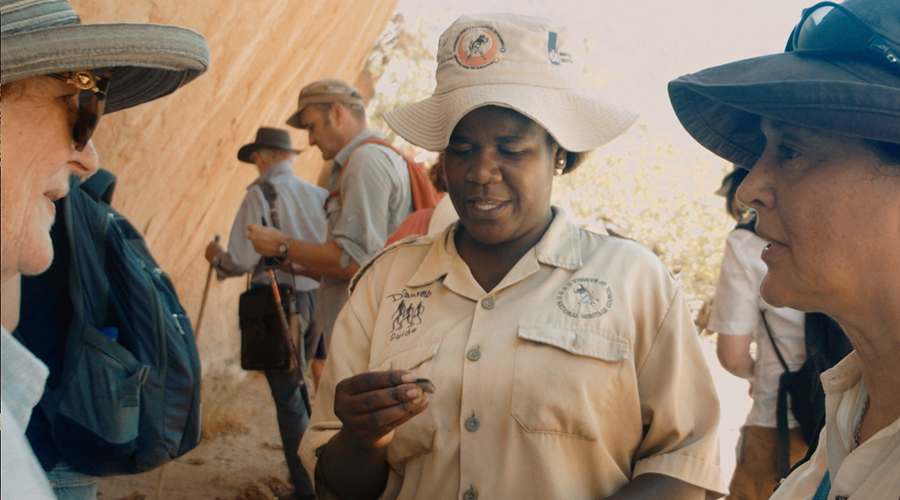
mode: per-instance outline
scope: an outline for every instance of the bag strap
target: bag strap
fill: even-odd
[[[430,181],[422,165],[417,162],[401,151],[388,141],[378,138],[370,138],[359,143],[354,149],[342,165],[336,189],[329,194],[326,203],[332,198],[337,197],[340,204],[342,205],[342,197],[340,191],[341,182],[345,171],[353,152],[361,146],[367,144],[377,144],[389,148],[399,155],[406,161],[410,179],[410,184],[413,201],[414,209],[417,210],[437,207],[438,199],[437,193]]]
[[[764,311],[760,310],[761,315],[765,329],[777,356],[777,357],[785,372],[790,372],[789,368],[784,358],[779,349],[767,322]]]
[[[787,477],[790,471],[790,439],[787,414],[788,410],[787,389],[784,379],[790,372],[789,368],[778,347],[765,316],[765,311],[760,310],[761,315],[765,329],[781,365],[783,366],[784,372],[779,379],[779,383],[776,407],[777,456],[776,465],[779,480]]]
[[[280,230],[280,223],[277,209],[275,203],[277,199],[277,193],[274,188],[274,187],[269,181],[258,183],[269,206],[269,214],[273,227]]]
[[[279,216],[275,202],[277,199],[277,194],[271,182],[267,181],[257,184],[262,190],[265,199],[269,207],[269,217],[274,228],[280,230],[280,223]],[[275,261],[273,257],[263,257],[264,266],[275,266]],[[248,290],[251,285],[251,280],[248,280]],[[265,221],[263,218],[263,225],[265,225]]]

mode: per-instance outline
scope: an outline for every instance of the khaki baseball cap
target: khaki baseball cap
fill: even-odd
[[[309,84],[301,89],[298,100],[298,107],[295,113],[285,122],[289,125],[296,128],[301,128],[300,115],[307,105],[312,104],[329,104],[333,103],[366,105],[359,91],[348,83],[342,80],[334,78],[325,78]]]

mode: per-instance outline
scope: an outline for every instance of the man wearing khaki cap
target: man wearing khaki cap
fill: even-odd
[[[327,78],[309,84],[301,90],[297,110],[287,121],[288,125],[308,131],[309,144],[319,148],[325,160],[332,160],[328,186],[330,194],[325,204],[328,223],[327,241],[322,245],[290,238],[275,229],[258,225],[250,226],[249,237],[258,253],[267,256],[282,256],[303,267],[305,275],[321,279],[316,317],[324,332],[322,347],[316,357],[322,360],[327,352],[335,319],[347,300],[349,280],[364,263],[383,247],[386,240],[413,210],[413,200],[407,163],[401,155],[385,145],[362,142],[372,139],[384,139],[379,133],[367,129],[364,102],[359,92],[348,83],[338,79]],[[317,382],[320,364],[313,363]]]

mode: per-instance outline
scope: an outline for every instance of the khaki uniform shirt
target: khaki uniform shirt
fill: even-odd
[[[387,147],[376,144],[368,144],[357,147],[363,141],[372,138],[384,139],[379,133],[365,129],[355,136],[335,157],[329,179],[329,193],[339,189],[340,197],[332,197],[326,201],[325,208],[328,223],[326,241],[333,241],[344,250],[339,264],[346,268],[351,258],[361,266],[383,248],[387,239],[414,209],[407,164],[401,156]],[[349,296],[349,280],[323,276],[319,288],[319,301],[316,311],[316,320],[323,330],[325,347],[329,346],[334,323]],[[349,159],[346,169],[341,178],[341,166]]]
[[[301,456],[312,477],[316,461],[315,451],[332,437],[341,424],[332,412],[336,382],[352,375],[372,370],[407,369],[432,380],[436,387],[428,409],[397,429],[386,451],[391,473],[383,498],[419,499],[599,499],[614,493],[640,473],[662,473],[708,489],[715,498],[722,489],[717,439],[720,406],[681,287],[652,253],[633,241],[591,233],[569,223],[562,211],[554,207],[554,219],[544,237],[514,267],[495,289],[485,293],[455,249],[454,228],[385,250],[358,278],[350,300],[338,319],[312,419],[301,445]]]
[[[826,395],[826,426],[820,435],[818,447],[809,461],[791,473],[770,499],[775,500],[808,500],[813,498],[826,472],[829,472],[831,487],[827,499],[894,500],[900,499],[900,418],[880,431],[859,446],[855,446],[855,433],[867,395],[861,373],[861,364],[857,355],[853,352],[832,368],[824,372],[821,377]]]

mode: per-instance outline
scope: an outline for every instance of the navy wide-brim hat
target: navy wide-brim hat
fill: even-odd
[[[756,163],[767,141],[760,130],[760,117],[766,117],[807,127],[858,138],[900,143],[900,74],[883,64],[859,55],[812,55],[799,52],[786,52],[738,61],[682,76],[668,84],[669,97],[678,119],[694,139],[718,156],[749,169]],[[896,52],[900,52],[900,2],[879,0],[847,0],[842,4],[872,27]]]
[[[167,95],[194,79],[207,70],[209,63],[209,49],[205,38],[197,32],[183,27],[154,24],[121,23],[115,24],[82,24],[74,9],[64,0],[3,0],[0,10],[0,41],[2,45],[2,84],[37,76],[87,69],[98,75],[108,72],[112,75],[106,101],[105,114],[127,108]]]

